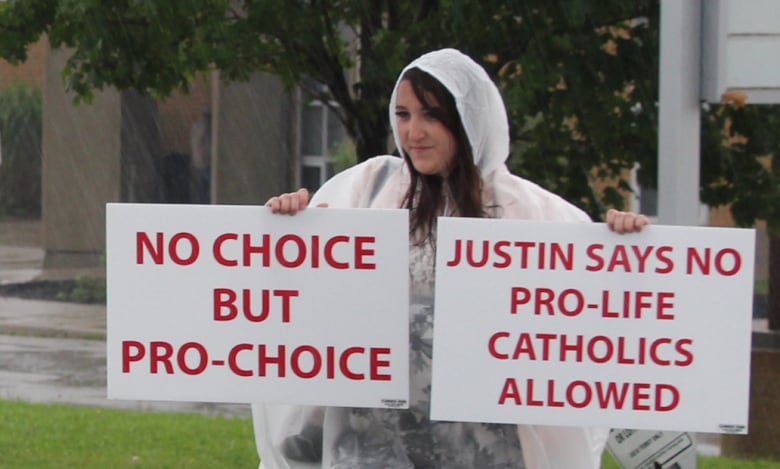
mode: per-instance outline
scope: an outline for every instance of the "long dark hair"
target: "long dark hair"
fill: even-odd
[[[475,166],[471,147],[452,95],[441,83],[429,74],[417,68],[412,68],[405,72],[401,79],[410,83],[416,97],[428,113],[439,121],[454,135],[456,142],[456,153],[445,179],[438,175],[428,175],[419,173],[414,167],[410,158],[402,148],[398,149],[406,162],[411,174],[411,183],[401,206],[410,210],[410,232],[417,241],[424,242],[432,237],[436,218],[442,209],[445,202],[445,182],[455,206],[455,215],[463,217],[482,217],[486,216],[482,200],[482,182],[478,168]]]

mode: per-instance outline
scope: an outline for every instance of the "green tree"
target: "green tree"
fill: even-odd
[[[65,84],[82,99],[88,99],[93,91],[110,85],[160,97],[187,87],[195,74],[216,67],[226,80],[244,80],[257,71],[277,75],[288,86],[303,86],[313,98],[331,104],[354,141],[359,160],[388,151],[388,99],[398,71],[406,62],[427,50],[446,46],[459,48],[482,63],[499,84],[507,103],[513,140],[512,170],[570,199],[599,219],[607,206],[620,206],[630,188],[625,178],[628,169],[641,164],[640,182],[649,188],[656,185],[659,0],[421,0],[188,0],[7,0],[0,4],[0,56],[14,62],[26,59],[25,48],[45,33],[53,47],[68,47],[74,51],[64,71]],[[779,143],[772,130],[780,118],[775,108],[716,104],[703,109],[700,200],[713,206],[729,205],[737,223],[747,226],[765,219],[773,233],[780,233],[780,205],[777,165],[762,164],[760,157],[774,153]],[[772,310],[773,328],[780,328],[780,302]],[[600,190],[597,181],[608,180],[611,184]],[[780,272],[772,274],[772,285],[780,281]]]
[[[651,1],[617,2],[571,1],[517,3],[522,10],[504,13],[522,18],[515,28],[522,50],[514,48],[490,58],[507,103],[513,134],[512,169],[583,207],[595,218],[600,218],[609,206],[620,207],[631,188],[626,180],[627,172],[638,162],[645,170],[642,174],[654,176],[656,165],[658,46],[658,3]],[[654,179],[644,178],[643,183],[652,186]],[[600,181],[611,181],[610,185],[596,184]]]
[[[311,97],[337,104],[333,108],[356,143],[357,154],[363,159],[386,151],[388,120],[386,108],[395,75],[408,58],[438,45],[456,41],[459,30],[466,30],[468,15],[456,17],[451,13],[478,9],[478,2],[463,2],[469,8],[457,6],[461,2],[374,0],[344,0],[322,1],[296,0],[190,0],[186,2],[163,0],[132,1],[68,0],[10,0],[0,4],[0,56],[11,61],[26,60],[25,47],[45,33],[53,48],[68,47],[74,49],[63,73],[67,87],[81,99],[89,99],[94,91],[111,85],[119,89],[133,89],[155,96],[166,96],[176,89],[186,89],[196,73],[216,67],[226,80],[245,80],[253,73],[261,71],[277,75],[287,86],[300,85],[306,87]],[[327,87],[307,86],[308,83],[321,83]],[[351,75],[360,76],[358,81],[349,80]]]
[[[618,205],[622,199],[616,188],[594,194],[591,183],[595,178],[615,177],[619,188],[629,190],[620,173],[640,159],[648,175],[654,171],[655,87],[657,72],[657,1],[641,0],[636,2],[575,0],[546,1],[536,0],[399,0],[243,0],[138,1],[60,0],[27,0],[0,2],[0,56],[13,61],[25,60],[25,46],[45,33],[53,47],[69,47],[74,50],[63,73],[67,86],[81,99],[88,99],[94,90],[111,86],[163,97],[178,89],[186,89],[196,73],[216,67],[227,80],[243,80],[259,70],[279,76],[287,86],[303,86],[311,97],[331,104],[354,141],[359,160],[387,152],[388,128],[387,101],[398,72],[404,64],[425,51],[446,46],[457,47],[483,63],[501,85],[508,104],[514,141],[514,170],[571,199],[599,218],[607,205]]]

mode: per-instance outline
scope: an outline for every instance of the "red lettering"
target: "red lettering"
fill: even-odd
[[[547,307],[548,315],[554,315],[554,311],[553,309],[552,302],[555,298],[555,294],[553,290],[548,288],[537,288],[534,293],[535,293],[535,307],[534,314],[539,315],[542,307]]]
[[[385,356],[390,355],[391,349],[386,347],[375,347],[370,349],[370,379],[373,381],[390,381],[392,376],[388,373],[381,373],[379,369],[389,367],[390,363],[389,359],[381,359],[380,356]]]
[[[172,237],[168,247],[169,256],[177,265],[190,265],[196,261],[199,255],[199,244],[197,239],[192,233],[182,232],[176,234]],[[185,257],[180,256],[178,247],[181,240],[186,240],[189,244],[189,255]]]
[[[653,296],[653,292],[647,291],[636,291],[635,294],[635,318],[641,318],[644,310],[648,309],[652,306],[652,302],[645,301]]]
[[[177,363],[180,370],[189,375],[196,375],[202,373],[206,368],[208,364],[208,355],[206,349],[200,343],[194,342],[187,342],[180,347],[177,354]],[[191,349],[196,353],[197,363],[195,367],[190,367],[187,362],[187,354]]]
[[[583,361],[583,336],[579,335],[575,336],[575,341],[572,343],[567,342],[567,335],[563,334],[560,338],[560,359],[563,361],[567,360],[567,354],[570,350],[575,353],[575,359],[578,363]]]
[[[636,360],[627,356],[626,347],[626,342],[625,337],[618,337],[618,355],[617,362],[620,364],[635,364]],[[641,350],[644,346],[644,338],[639,338],[640,348],[640,354],[644,355]],[[643,362],[639,362],[639,364],[643,364]]]
[[[566,398],[568,402],[572,407],[579,408],[587,407],[592,399],[592,391],[587,382],[580,380],[576,380],[569,384],[566,391]],[[575,400],[575,392],[577,387],[582,388],[582,399],[579,401]]]
[[[656,318],[660,320],[673,320],[675,316],[672,312],[666,312],[674,306],[672,301],[675,296],[673,292],[658,292],[658,305],[657,309]]]
[[[504,385],[499,395],[498,404],[501,405],[505,404],[507,400],[512,400],[515,405],[522,405],[522,401],[516,381],[514,378],[507,378],[504,383]]]
[[[371,270],[376,269],[376,263],[367,261],[366,258],[375,255],[375,251],[372,247],[375,242],[375,237],[371,236],[355,236],[355,269],[362,270]]]
[[[303,264],[306,258],[307,252],[305,242],[299,236],[292,234],[288,234],[283,236],[277,241],[275,249],[275,254],[278,261],[281,266],[291,268],[296,268]],[[290,244],[287,242],[293,242],[297,256],[290,260],[285,257],[285,245]]]
[[[645,250],[641,250],[640,246],[632,245],[631,248],[637,259],[638,263],[638,272],[643,273],[645,272],[645,265],[646,261],[652,252],[654,247],[648,245]]]
[[[511,266],[511,257],[505,249],[511,246],[511,242],[503,240],[495,243],[494,248],[494,252],[501,261],[493,261],[493,267],[498,268],[505,268]]]
[[[611,408],[622,409],[628,393],[629,387],[629,383],[623,383],[619,392],[617,383],[613,382],[606,383],[606,390],[603,382],[596,382],[596,392],[599,408],[604,409]]]
[[[527,288],[519,287],[513,287],[511,290],[511,297],[510,302],[511,314],[517,314],[517,310],[519,306],[527,304],[531,297],[530,292]]]
[[[487,263],[488,259],[489,241],[486,240],[482,241],[482,247],[480,257],[478,261],[475,257],[474,246],[474,240],[467,240],[466,247],[466,254],[468,265],[475,268],[484,267]]]
[[[553,379],[547,379],[546,395],[535,397],[534,393],[536,388],[534,379],[525,379],[526,400],[524,404],[520,391],[520,387],[515,378],[506,378],[499,396],[498,404],[502,405],[506,404],[523,405],[539,407],[544,406],[554,408],[568,407],[581,409],[593,405],[597,406],[601,409],[623,409],[629,404],[632,410],[643,411],[669,411],[677,407],[680,401],[680,391],[671,384],[654,384],[642,382],[627,383],[575,380],[568,383],[565,387],[563,399],[557,397],[556,392],[557,382]]]
[[[663,359],[659,357],[658,353],[658,349],[661,345],[668,344],[672,342],[670,338],[659,338],[652,342],[649,350],[652,361],[656,364],[662,366],[667,366],[671,364],[670,360]]]
[[[344,243],[349,241],[349,238],[346,236],[335,236],[326,242],[324,255],[327,263],[332,267],[336,269],[349,269],[349,262],[340,262],[335,259],[333,255],[334,246],[338,243]]]
[[[558,243],[552,243],[551,248],[551,269],[556,269],[558,261],[560,261],[564,269],[568,271],[573,270],[574,248],[573,243],[566,243],[566,251],[564,251],[562,246]]]
[[[245,318],[251,322],[262,322],[268,319],[272,310],[271,305],[272,298],[281,298],[281,322],[288,324],[291,320],[291,299],[299,295],[298,290],[275,290],[261,289],[260,294],[260,311],[252,309],[253,297],[251,289],[242,289],[241,302],[241,310]],[[234,290],[226,288],[215,288],[213,292],[213,317],[215,321],[227,321],[235,319],[238,314],[238,307],[235,303],[238,299],[238,295]]]
[[[571,317],[579,315],[582,311],[584,307],[584,302],[585,302],[583,294],[578,290],[571,288],[562,291],[559,296],[558,305],[558,310],[566,316]],[[568,298],[573,298],[574,303],[573,307],[569,305]]]
[[[555,381],[551,379],[547,381],[547,387],[548,407],[564,407],[565,404],[564,401],[556,401],[554,396],[556,395],[554,390],[555,386]]]
[[[306,379],[312,378],[319,374],[322,364],[322,359],[317,349],[312,346],[304,345],[305,346],[300,346],[293,350],[291,357],[291,367],[294,374],[299,377]],[[300,365],[301,354],[308,353],[311,357],[312,364],[309,371],[304,371]]]
[[[600,251],[605,247],[601,244],[590,244],[586,249],[586,254],[588,258],[595,262],[593,264],[589,264],[586,266],[586,270],[592,272],[599,271],[604,268],[604,259],[600,255]]]
[[[607,363],[612,357],[614,348],[611,340],[605,336],[601,335],[593,338],[588,342],[588,347],[587,347],[589,359],[595,363]],[[603,355],[599,357],[597,347],[599,343],[603,343]]]
[[[239,352],[250,351],[254,348],[252,344],[243,343],[232,347],[228,355],[228,365],[230,370],[235,374],[239,376],[246,377],[252,377],[252,371],[244,369],[239,367],[237,361]]]
[[[158,373],[158,366],[161,362],[164,367],[167,374],[174,374],[173,367],[171,361],[174,351],[172,346],[170,343],[162,341],[152,341],[150,344],[150,372],[154,374]]]
[[[655,272],[660,274],[664,274],[669,273],[673,270],[674,264],[672,259],[667,255],[672,252],[672,246],[662,246],[656,250],[656,256],[659,261],[665,266],[663,267],[656,267]]]
[[[179,265],[190,265],[196,261],[199,255],[199,244],[197,239],[193,234],[185,232],[181,232],[173,235],[168,244],[168,255],[173,262]],[[146,232],[136,232],[136,264],[145,264],[145,258],[144,253],[148,253],[152,260],[156,264],[163,264],[164,260],[163,256],[164,252],[164,236],[162,232],[156,232],[154,244]],[[189,245],[189,253],[185,256],[180,255],[179,245],[185,239]]]
[[[664,384],[658,384],[655,389],[655,411],[669,411],[674,409],[678,406],[680,399],[680,394],[678,389],[672,385]],[[667,391],[671,397],[668,403],[663,403],[663,395],[664,391]]]
[[[266,364],[273,364],[277,365],[277,377],[286,377],[285,364],[286,362],[285,355],[286,346],[282,345],[277,346],[277,356],[269,356],[267,353],[267,348],[265,344],[260,344],[258,347],[258,361],[259,365],[258,372],[258,376],[263,377],[267,375]]]
[[[122,341],[122,373],[129,373],[130,369],[131,363],[141,361],[145,355],[145,348],[143,344],[137,341]]]
[[[360,373],[355,373],[350,370],[348,363],[350,356],[356,353],[362,354],[366,350],[362,347],[349,347],[342,353],[339,361],[340,369],[343,375],[349,379],[356,380],[364,380],[364,374]]]
[[[216,321],[228,321],[234,319],[238,313],[238,309],[235,304],[237,297],[236,293],[234,290],[226,288],[215,288],[213,291],[213,319]],[[229,310],[226,313],[221,312],[225,309]]]
[[[137,264],[144,264],[144,251],[148,252],[155,264],[163,264],[163,232],[157,232],[155,238],[155,244],[153,245],[147,233],[143,232],[136,232],[136,260]]]
[[[251,235],[247,234],[243,234],[243,246],[242,266],[248,266],[252,265],[251,259],[253,254],[259,254],[263,257],[261,263],[264,268],[270,266],[270,256],[269,254],[270,234],[262,234],[262,241],[260,245],[253,245],[252,242]]]
[[[607,267],[607,271],[610,272],[614,271],[618,266],[622,267],[623,271],[628,273],[632,271],[625,245],[616,245],[609,263]]]
[[[500,339],[510,338],[510,334],[507,332],[495,332],[490,338],[488,342],[488,348],[489,354],[495,358],[504,360],[509,358],[509,354],[498,352],[496,346],[496,342]]]
[[[529,360],[535,360],[536,356],[530,334],[528,333],[520,333],[514,352],[511,359],[517,360],[522,354],[527,354]]]
[[[532,406],[544,406],[544,400],[534,399],[533,394],[534,396],[534,380],[530,379],[526,383],[526,389],[527,405]]]
[[[689,338],[685,338],[677,341],[675,345],[675,349],[683,358],[675,361],[674,364],[677,366],[688,366],[692,364],[694,359],[693,353],[686,347],[692,345],[693,340]]]
[[[718,273],[724,276],[732,276],[739,272],[741,265],[741,257],[735,249],[731,248],[725,248],[717,253],[715,259],[715,266]],[[727,255],[732,258],[730,269],[724,266],[725,262],[724,257]]]
[[[649,389],[651,385],[648,383],[633,383],[633,402],[632,406],[633,410],[650,410],[651,406],[643,401],[650,399]]]
[[[238,239],[238,234],[234,233],[226,233],[217,237],[212,247],[212,253],[214,258],[220,265],[233,267],[238,265],[238,261],[234,259],[228,259],[223,255],[222,251],[222,247],[223,243],[229,240],[234,241]]]

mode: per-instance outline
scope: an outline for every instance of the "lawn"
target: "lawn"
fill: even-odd
[[[0,468],[112,468],[256,468],[258,464],[251,421],[247,419],[218,417],[193,414],[140,412],[65,405],[33,404],[0,400]]]
[[[245,418],[232,418],[194,414],[131,411],[55,404],[33,404],[0,399],[0,468],[77,468],[81,469],[166,468],[256,468],[258,464],[251,421]],[[780,462],[699,457],[698,469],[780,469]],[[610,456],[605,454],[602,469],[619,469]]]

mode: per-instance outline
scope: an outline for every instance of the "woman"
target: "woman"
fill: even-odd
[[[390,99],[391,123],[396,146],[403,157],[378,156],[335,176],[318,191],[311,205],[338,207],[408,208],[410,215],[410,371],[411,401],[409,410],[329,408],[253,405],[256,438],[263,467],[404,468],[598,468],[607,430],[564,427],[446,422],[429,421],[433,311],[435,230],[437,216],[485,217],[586,222],[590,220],[584,212],[535,184],[510,174],[504,163],[509,153],[509,134],[505,108],[499,92],[484,70],[464,54],[448,48],[423,55],[403,69]],[[293,214],[309,205],[309,193],[304,189],[269,199],[267,204],[275,213]],[[607,215],[607,227],[619,233],[638,231],[649,222],[645,216],[611,210]]]

